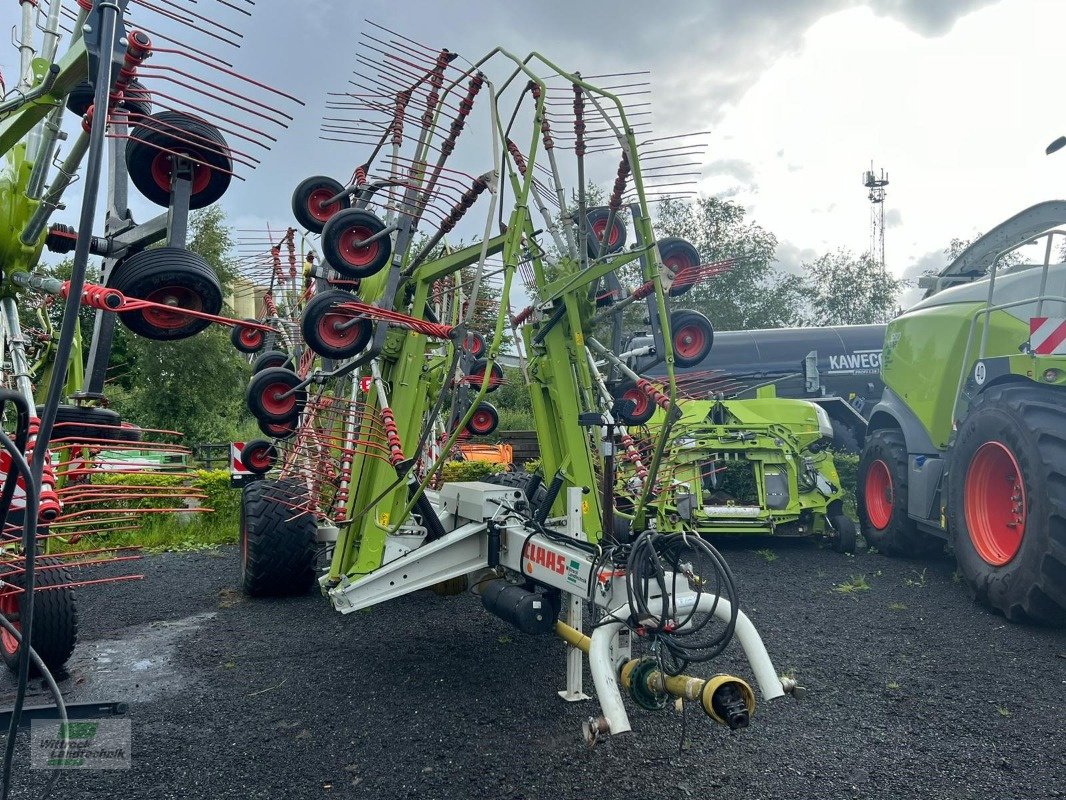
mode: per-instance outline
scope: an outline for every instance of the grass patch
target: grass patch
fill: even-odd
[[[842,594],[847,594],[852,595],[860,592],[869,591],[870,587],[865,575],[852,575],[848,580],[839,584],[835,585],[833,591]]]
[[[921,588],[926,586],[926,569],[922,569],[920,573],[916,570],[913,571],[915,576],[913,579],[909,577],[904,579],[904,585],[914,588]]]
[[[902,611],[907,610],[907,605],[903,603],[899,602],[893,602],[888,605],[889,609],[897,611]]]
[[[756,554],[770,564],[778,558],[775,552],[768,548],[764,548],[756,551]]]

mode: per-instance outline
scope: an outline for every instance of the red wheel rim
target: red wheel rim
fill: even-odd
[[[19,621],[11,618],[19,614],[19,594],[9,591],[0,596],[0,613],[12,621],[13,626],[21,632],[21,626]],[[0,628],[0,646],[7,655],[14,655],[18,650],[19,644],[15,637],[4,628]]]
[[[173,170],[173,156],[169,153],[160,151],[151,162],[151,172],[153,179],[159,187],[169,193],[171,186],[171,178]],[[194,195],[203,191],[209,184],[211,177],[211,168],[199,163],[192,163],[192,172],[191,191]],[[193,161],[205,160],[200,153],[192,152],[181,152],[182,155]]]
[[[256,469],[263,470],[268,470],[273,464],[273,459],[270,448],[261,447],[254,449],[250,454],[245,452],[245,460],[248,465]]]
[[[307,209],[311,217],[320,222],[326,222],[341,209],[340,202],[326,203],[336,194],[328,188],[320,188],[312,191],[309,195],[307,201]]]
[[[867,471],[864,489],[864,498],[867,518],[873,527],[878,530],[883,530],[887,528],[891,520],[894,507],[894,490],[892,478],[887,464],[880,459],[871,464]]]
[[[606,219],[598,220],[592,224],[592,231],[596,240],[602,244],[606,227]],[[619,229],[616,223],[612,228],[609,236],[607,245],[609,248],[613,247],[617,244],[619,237]]]
[[[480,354],[483,348],[483,340],[479,337],[472,333],[467,335],[464,345],[465,349],[473,355],[476,356]]]
[[[190,288],[183,286],[170,286],[157,289],[151,292],[145,299],[149,301],[172,307],[174,311],[154,308],[147,308],[142,310],[142,317],[155,328],[169,330],[182,328],[190,322],[192,318],[187,315],[181,313],[180,309],[185,309],[202,312],[203,304],[201,296]]]
[[[242,345],[249,348],[257,348],[262,344],[263,338],[263,332],[257,329],[245,328],[241,328],[239,332],[238,337]]]
[[[692,264],[690,260],[681,256],[675,255],[664,260],[664,265],[674,272],[675,276],[672,288],[676,290],[686,288],[694,284],[697,278],[697,274],[696,265]]]
[[[322,344],[332,349],[339,350],[345,350],[357,342],[364,329],[365,320],[361,320],[356,324],[345,327],[340,326],[353,320],[354,314],[331,310],[323,314],[317,326],[317,333]]]
[[[1027,503],[1024,483],[1018,462],[1009,448],[1000,442],[991,441],[982,445],[974,455],[967,470],[964,488],[964,512],[968,533],[978,555],[989,565],[1000,566],[1007,564],[1016,556],[1022,544],[1027,516]]]
[[[361,243],[377,232],[365,226],[354,226],[347,229],[340,235],[338,248],[339,254],[345,263],[353,267],[365,267],[371,264],[377,259],[381,246],[381,240],[377,240],[367,245]]]
[[[702,326],[695,324],[689,324],[681,327],[674,335],[674,349],[677,355],[687,360],[699,357],[704,351],[706,344],[706,336]]]
[[[287,416],[295,411],[296,405],[296,393],[294,392],[285,396],[281,396],[290,391],[292,387],[287,383],[275,382],[264,387],[261,394],[260,403],[265,412],[274,416]]]
[[[275,436],[280,437],[286,436],[294,430],[294,426],[284,423],[267,423],[265,426],[270,433]]]
[[[483,410],[477,410],[471,418],[470,425],[471,429],[477,433],[482,434],[487,434],[493,428],[493,416],[490,412]]]
[[[623,400],[629,400],[635,405],[630,415],[633,417],[639,417],[648,411],[649,403],[649,399],[643,392],[636,388],[632,388],[623,393]]]

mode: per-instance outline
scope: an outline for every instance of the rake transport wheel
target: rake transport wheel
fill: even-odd
[[[625,426],[635,426],[642,425],[649,421],[655,413],[656,406],[652,399],[633,382],[624,383],[619,389],[617,395],[622,407],[620,415],[621,421]]]
[[[944,545],[940,539],[922,532],[908,515],[908,469],[906,444],[902,432],[897,429],[879,429],[867,435],[857,471],[857,502],[861,531],[868,544],[889,556],[926,556],[942,551]]]
[[[487,436],[493,433],[496,429],[499,423],[499,418],[497,410],[492,404],[482,401],[478,406],[473,415],[467,424],[466,429],[472,436]]]
[[[313,176],[302,181],[293,192],[291,204],[294,217],[307,230],[313,233],[321,233],[325,225],[333,216],[351,205],[351,196],[346,194],[342,198],[331,203],[326,202],[345,191],[346,187],[334,179],[324,176]]]
[[[257,425],[261,432],[273,439],[284,440],[292,437],[296,432],[300,415],[295,415],[280,422],[272,422],[264,420],[257,420]]]
[[[247,406],[254,416],[261,421],[275,423],[285,423],[298,416],[306,402],[306,389],[295,389],[301,382],[299,376],[290,370],[280,367],[264,369],[254,376],[249,384],[246,395]]]
[[[625,244],[627,233],[626,227],[619,213],[615,214],[611,229],[608,235],[606,228],[610,212],[609,207],[593,207],[588,210],[586,218],[587,222],[587,250],[589,257],[594,259],[621,251]]]
[[[479,390],[483,382],[488,362],[483,359],[477,359],[472,364],[466,379],[467,384],[475,391]],[[489,393],[496,391],[502,384],[505,376],[502,368],[498,363],[493,362],[486,391]]]
[[[129,82],[119,106],[129,114],[148,116],[152,113],[151,97],[142,83],[135,78]],[[94,87],[90,81],[86,80],[76,85],[67,96],[66,103],[66,108],[78,117],[83,117],[94,102]]]
[[[262,353],[252,362],[251,371],[253,375],[265,369],[273,367],[284,367],[292,369],[294,364],[291,356],[283,351],[274,350],[270,350]]]
[[[384,236],[368,244],[362,244],[365,240],[385,229],[385,224],[374,214],[365,210],[348,208],[332,216],[322,229],[321,242],[323,256],[327,263],[343,277],[355,280],[373,276],[389,263],[392,252],[392,243],[389,236]]]
[[[253,596],[282,596],[306,593],[314,583],[314,565],[316,554],[316,526],[313,516],[293,510],[305,497],[305,489],[293,479],[271,480],[265,479],[246,484],[242,490],[240,524],[240,585],[244,593]]]
[[[484,352],[486,344],[484,336],[479,333],[471,331],[467,333],[463,343],[463,348],[473,356],[478,357]]]
[[[669,296],[676,297],[686,294],[695,284],[698,278],[698,268],[701,263],[699,254],[695,247],[686,240],[676,237],[666,237],[657,242],[661,259],[664,265],[670,268],[675,274],[674,281],[669,290]]]
[[[162,247],[139,252],[122,261],[113,271],[107,284],[130,298],[147,300],[174,308],[174,311],[151,308],[123,312],[119,314],[122,321],[133,333],[151,340],[179,340],[195,335],[210,325],[210,321],[182,314],[180,308],[215,315],[221,311],[223,302],[222,290],[216,274],[201,256],[181,248]]]
[[[671,313],[670,317],[671,337],[675,366],[679,368],[688,368],[700,364],[710,352],[713,346],[714,332],[710,321],[701,313],[689,310],[679,310]]]
[[[79,441],[94,440],[126,440],[120,431],[120,415],[111,409],[74,406],[75,405],[60,405],[57,409],[53,439],[58,440],[66,439]],[[37,406],[38,418],[43,412],[43,407]]]
[[[265,345],[265,332],[261,329],[239,325],[231,328],[230,337],[235,349],[242,353],[249,354],[257,353]],[[243,321],[258,324],[258,320],[248,318]]]
[[[278,450],[270,441],[258,439],[246,443],[242,452],[241,461],[248,471],[257,475],[262,475],[268,472],[276,465],[278,457]]]
[[[301,331],[308,346],[315,352],[327,358],[338,359],[351,358],[364,350],[373,337],[373,321],[356,311],[342,308],[343,304],[358,301],[357,297],[345,291],[334,289],[316,294],[305,306],[301,320]]]
[[[31,645],[50,670],[60,670],[71,655],[76,645],[78,629],[78,616],[74,589],[69,586],[73,579],[68,569],[60,559],[38,556],[35,560],[35,583],[33,639]],[[19,618],[23,609],[25,593],[20,591],[16,593],[5,590],[0,597],[0,610],[21,633],[21,622]],[[0,629],[0,656],[11,670],[17,670],[20,646],[16,639],[4,629]],[[0,579],[17,588],[23,587],[24,576],[21,572],[1,575]]]
[[[131,129],[126,150],[126,167],[131,179],[140,192],[153,203],[165,207],[170,204],[171,180],[176,155],[192,163],[191,194],[189,206],[192,210],[203,208],[217,201],[226,193],[232,177],[233,163],[227,143],[218,129],[206,121],[182,112],[163,111],[143,119]]]
[[[960,571],[978,601],[998,611],[1011,620],[1066,624],[1066,392],[1052,388],[1007,385],[990,387],[977,397],[960,426],[950,456],[950,470],[947,477],[949,530]]]

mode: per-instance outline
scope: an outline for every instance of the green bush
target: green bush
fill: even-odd
[[[481,480],[490,475],[504,471],[503,465],[470,461],[449,461],[442,467],[442,478],[445,483],[450,482],[475,481]]]
[[[496,432],[519,431],[527,431],[535,428],[532,412],[526,409],[514,408],[500,405],[494,402],[497,407],[499,415],[499,424]]]
[[[834,460],[842,488],[845,493],[845,512],[853,519],[857,519],[856,499],[857,485],[857,471],[859,459],[858,455],[839,453],[834,453]]]

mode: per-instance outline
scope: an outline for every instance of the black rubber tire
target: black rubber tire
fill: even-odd
[[[78,631],[78,614],[74,588],[65,585],[74,581],[68,568],[60,559],[39,555],[35,560],[35,581],[39,591],[34,592],[34,630],[31,645],[51,671],[60,671],[76,647]],[[9,669],[16,671],[20,648],[11,636],[3,635],[0,639],[0,656]],[[19,587],[23,585],[24,577],[22,572],[0,575],[4,581]],[[24,592],[10,602],[16,603],[21,614]]]
[[[316,524],[312,514],[298,514],[292,508],[302,502],[306,494],[305,488],[292,479],[273,480],[265,479],[246,484],[242,490],[240,533],[240,587],[245,594],[260,597],[305,594],[315,582]]]
[[[293,215],[302,227],[311,233],[321,233],[326,224],[334,215],[351,206],[351,196],[348,195],[324,208],[318,209],[317,204],[341,193],[346,187],[339,182],[326,176],[313,176],[302,181],[293,192],[291,203]],[[312,209],[312,201],[316,204]]]
[[[295,435],[299,416],[293,416],[281,422],[276,423],[263,420],[257,420],[257,426],[262,433],[272,439],[283,440],[288,439]]]
[[[116,439],[123,442],[130,442],[134,443],[143,441],[143,431],[140,427],[132,426],[121,426],[116,432]]]
[[[485,370],[488,362],[483,359],[476,359],[471,365],[465,380],[466,384],[475,392],[479,391],[484,380]],[[496,391],[503,383],[505,377],[503,369],[497,362],[493,362],[488,385],[486,389],[487,394]]]
[[[358,297],[340,289],[332,289],[316,294],[304,307],[301,323],[301,331],[305,342],[315,353],[328,358],[343,360],[355,356],[364,350],[373,337],[374,325],[372,320],[353,311],[344,311],[337,308],[344,303],[358,301]],[[339,331],[336,325],[358,319],[355,324]]]
[[[486,477],[483,482],[520,489],[524,493],[533,511],[546,499],[547,489],[542,480],[538,485],[531,499],[528,494],[528,490],[533,481],[534,474],[523,471],[497,473]]]
[[[829,537],[833,550],[840,553],[852,554],[856,551],[857,541],[857,528],[853,520],[832,508],[827,518],[832,528]]]
[[[93,84],[87,80],[83,80],[74,86],[67,95],[65,103],[66,108],[73,114],[78,117],[84,117],[90,107],[94,104],[95,94]]]
[[[65,439],[78,441],[97,440],[124,441],[120,432],[120,415],[111,409],[65,405],[60,405],[57,409],[55,424],[52,436],[53,441]],[[43,411],[43,407],[37,406],[38,417]]]
[[[479,437],[491,435],[499,425],[499,417],[497,409],[490,403],[481,401],[466,427],[466,431],[472,436]]]
[[[621,423],[626,426],[637,426],[642,425],[649,421],[655,414],[657,407],[653,400],[641,391],[633,381],[623,382],[616,391],[616,396],[620,403],[621,408],[618,416]],[[630,402],[626,403],[627,398]]]
[[[471,331],[467,333],[466,338],[463,343],[463,348],[474,357],[480,357],[484,351],[486,344],[484,336],[479,333]]]
[[[260,329],[236,325],[231,328],[230,335],[231,341],[235,349],[242,353],[251,354],[259,352],[265,345],[266,333]],[[249,318],[243,321],[258,324],[258,320]]]
[[[268,422],[283,423],[298,415],[306,402],[306,389],[300,389],[285,398],[278,398],[274,395],[285,393],[302,382],[295,372],[284,368],[276,367],[263,370],[252,377],[246,393],[246,405],[257,420]]]
[[[181,248],[162,247],[139,252],[122,261],[112,272],[108,280],[108,286],[121,292],[128,297],[149,300],[214,315],[221,311],[223,303],[222,288],[213,270],[201,256]],[[120,312],[120,319],[133,333],[151,340],[170,341],[184,339],[195,335],[211,324],[209,320],[152,309]]]
[[[1066,624],[1066,390],[1028,385],[990,386],[976,398],[960,426],[949,456],[947,513],[951,538],[960,572],[978,601],[1014,621],[1029,621],[1059,625]],[[1026,518],[1019,549],[1005,564],[994,566],[980,556],[971,537],[971,523],[966,511],[966,484],[974,456],[983,444],[997,442],[1009,449],[1021,474]]]
[[[859,436],[859,432],[851,425],[835,419],[830,419],[833,430],[832,444],[831,446],[834,451],[842,453],[857,455],[861,454],[862,450],[862,445]]]
[[[138,79],[132,79],[124,92],[123,99],[119,105],[130,115],[137,115],[145,117],[150,116],[153,108],[151,96],[144,85]]]
[[[248,472],[258,475],[266,474],[276,465],[278,457],[278,450],[270,441],[259,439],[245,443],[241,457],[241,461]]]
[[[707,317],[696,311],[685,309],[672,312],[670,317],[671,340],[675,367],[684,369],[700,365],[712,351],[714,339],[714,329]]]
[[[867,543],[882,553],[892,556],[919,557],[931,555],[943,551],[943,541],[936,537],[922,532],[908,515],[908,453],[902,432],[894,428],[876,430],[867,436],[857,470],[857,506],[861,532]],[[866,483],[871,466],[880,460],[885,464],[891,481],[892,501],[891,515],[883,528],[877,528],[870,519],[866,501]]]
[[[684,295],[694,286],[698,279],[697,269],[701,263],[701,258],[695,247],[686,240],[676,237],[666,237],[657,241],[661,261],[675,272],[675,279],[668,292],[669,297],[678,297]]]
[[[129,83],[123,99],[118,105],[129,114],[148,116],[152,114],[152,104],[150,95],[139,80],[133,79]],[[79,117],[83,117],[94,103],[95,95],[93,84],[87,80],[79,82],[66,97],[66,108],[72,113]]]
[[[294,360],[290,355],[282,351],[270,350],[262,353],[255,358],[251,365],[251,371],[253,375],[267,368],[274,367],[285,367],[291,370],[294,368]]]
[[[184,155],[197,162],[194,172],[193,184],[189,207],[193,210],[206,207],[220,199],[229,187],[234,166],[226,140],[215,126],[195,116],[175,111],[163,111],[143,119],[131,129],[125,155],[127,170],[134,185],[151,202],[164,207],[170,204],[170,152]]]
[[[367,247],[358,247],[355,243],[385,229],[385,224],[373,213],[360,209],[349,208],[332,216],[322,230],[321,245],[323,256],[328,265],[344,278],[359,280],[375,275],[390,262],[392,251],[391,237],[387,236],[377,240]]]
[[[608,236],[608,244],[601,254],[601,245],[600,236],[594,232],[594,226],[599,225],[605,228],[610,212],[609,207],[591,207],[586,214],[587,250],[589,257],[594,259],[621,251],[625,246],[627,231],[620,212],[616,212],[614,219],[612,230]]]

